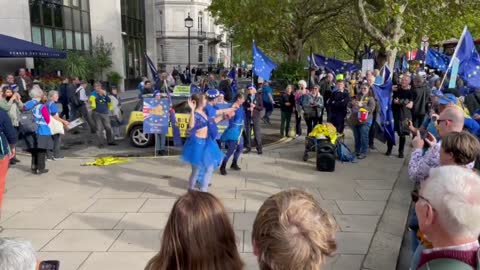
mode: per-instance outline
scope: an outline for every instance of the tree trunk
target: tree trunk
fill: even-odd
[[[298,39],[290,43],[291,44],[288,49],[288,60],[291,62],[298,62],[302,61],[303,49],[304,42],[301,40]]]
[[[397,47],[395,47],[391,49],[387,49],[386,54],[386,55],[388,66],[392,72],[394,69],[394,64],[396,59],[397,51],[398,51]]]

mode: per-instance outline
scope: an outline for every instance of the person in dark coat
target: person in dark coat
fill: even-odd
[[[404,148],[406,141],[406,136],[410,134],[409,127],[409,123],[411,123],[412,118],[412,114],[411,109],[413,108],[414,102],[413,104],[414,97],[410,84],[411,79],[409,75],[404,74],[400,81],[400,85],[397,90],[393,92],[392,101],[392,109],[394,121],[394,128],[399,136],[399,140],[398,157],[403,159],[404,155]],[[393,143],[389,141],[387,143],[388,149],[386,153],[387,156],[391,155],[393,147]]]
[[[68,120],[69,119],[69,97],[68,93],[69,79],[67,78],[65,78],[59,88],[59,101],[62,106],[62,111],[59,116]]]
[[[293,85],[288,85],[285,92],[281,96],[280,104],[281,116],[281,122],[280,133],[282,137],[285,136],[289,137],[290,125],[291,118],[295,105],[295,98],[292,92],[293,90]]]
[[[25,68],[21,68],[20,70],[19,68],[19,75],[16,79],[15,83],[17,84],[18,89],[18,93],[19,93],[21,97],[21,101],[24,103],[30,100],[29,91],[31,88],[33,83],[31,78],[28,76]]]
[[[319,124],[323,124],[323,119],[324,111],[326,107],[326,104],[332,93],[333,88],[334,90],[335,85],[333,81],[334,78],[332,73],[328,73],[321,81],[319,85],[320,87],[320,94],[323,98],[324,103],[324,107],[322,108],[320,117],[319,118]],[[328,109],[327,111],[327,120],[328,118]]]
[[[430,99],[430,95],[431,91],[424,77],[420,75],[416,75],[414,79],[413,98],[413,115],[412,113],[413,120],[413,124],[415,128],[419,128],[422,124],[424,120],[425,116],[428,112],[428,104]]]
[[[233,97],[232,94],[231,84],[227,77],[227,71],[226,71],[221,74],[221,80],[218,87],[218,90],[225,93],[224,100],[229,103],[231,102]]]
[[[248,94],[243,105],[245,112],[245,123],[244,127],[245,149],[244,153],[249,153],[251,150],[251,138],[252,125],[253,123],[254,140],[255,138],[257,152],[260,156],[263,152],[261,133],[261,126],[260,121],[264,112],[262,93],[257,93],[255,85],[251,84],[248,87]]]
[[[345,82],[342,75],[337,75],[337,81],[336,88],[335,88],[327,102],[327,108],[328,122],[332,123],[335,127],[338,133],[343,134],[345,123],[345,118],[347,114],[347,107],[350,101],[350,97],[348,91],[345,90]]]

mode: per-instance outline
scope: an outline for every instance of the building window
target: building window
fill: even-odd
[[[145,46],[145,18],[144,1],[132,0],[121,0],[122,30],[125,34],[123,36],[126,59],[126,80],[133,80],[146,73],[146,69],[144,57],[146,51]]]
[[[53,34],[52,29],[46,28],[44,28],[44,45],[48,47],[53,47]]]
[[[63,31],[59,30],[55,30],[55,48],[58,49],[64,49],[64,42]]]
[[[29,0],[31,16],[30,16],[32,31],[32,40],[36,43],[50,47],[54,47],[59,49],[78,50],[91,50],[91,44],[90,21],[89,4],[89,0]]]
[[[32,42],[38,44],[42,45],[42,40],[41,29],[40,27],[32,27]]]
[[[66,47],[66,49],[72,50],[73,48],[73,35],[72,31],[65,31]]]
[[[204,49],[203,45],[200,45],[198,48],[198,62],[201,63],[204,61],[203,58],[203,47]]]
[[[82,34],[78,32],[75,32],[75,49],[78,50],[82,50]]]
[[[199,12],[198,19],[198,31],[199,33],[203,32],[203,12]]]
[[[165,61],[164,56],[164,45],[160,45],[160,62],[164,62]]]
[[[83,34],[84,50],[90,50],[90,35],[86,33]]]

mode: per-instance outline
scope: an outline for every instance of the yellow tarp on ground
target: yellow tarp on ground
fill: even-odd
[[[308,134],[309,137],[313,137],[317,138],[323,136],[324,136],[330,140],[332,144],[335,144],[338,136],[336,130],[336,129],[331,123],[327,123],[325,124],[320,124],[316,125],[312,131]]]
[[[109,156],[107,157],[98,158],[93,162],[88,162],[82,165],[85,166],[106,166],[124,163],[129,161],[129,159],[127,158],[122,158]]]

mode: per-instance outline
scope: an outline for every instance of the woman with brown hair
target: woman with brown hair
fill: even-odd
[[[160,252],[150,260],[145,269],[147,270],[241,270],[243,265],[238,252],[233,229],[225,209],[221,202],[210,193],[202,192],[192,191],[185,194],[178,199],[174,205],[164,230]]]

